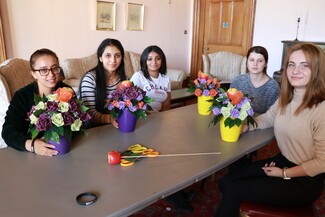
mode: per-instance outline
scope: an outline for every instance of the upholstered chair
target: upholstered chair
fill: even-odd
[[[223,83],[231,83],[234,78],[238,75],[246,73],[246,57],[245,57],[241,55],[230,52],[224,51],[221,51],[217,52],[208,54],[204,54],[202,55],[203,65],[203,72],[212,75],[213,77],[217,77]]]
[[[34,80],[30,72],[31,72],[30,66],[28,61],[21,59],[16,58],[7,60],[0,65],[0,135],[2,132],[2,128],[7,109],[14,94],[17,90],[25,86],[30,83]],[[1,136],[0,137],[0,148],[8,147],[3,140]]]

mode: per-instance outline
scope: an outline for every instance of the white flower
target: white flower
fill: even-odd
[[[53,114],[52,118],[51,116],[52,123],[58,127],[60,127],[64,125],[64,122],[63,117],[61,113],[55,113],[57,114]]]
[[[36,124],[38,120],[38,118],[33,114],[32,113],[29,117],[31,122],[31,124]]]
[[[226,118],[230,117],[231,111],[234,107],[234,106],[229,103],[227,106],[228,107],[222,107],[221,110],[222,115]]]
[[[74,121],[74,122],[70,127],[72,131],[79,131],[81,126],[82,126],[82,122],[79,118]]]
[[[245,120],[248,115],[247,110],[245,110],[241,109],[240,112],[239,117],[238,117],[241,121]]]
[[[65,112],[69,111],[69,103],[65,102],[61,102],[63,101],[59,102],[59,111],[64,113]]]
[[[42,101],[41,101],[36,105],[35,109],[38,110],[45,110],[46,108],[46,104]]]
[[[51,101],[52,102],[56,100],[57,94],[51,94],[47,95],[48,102],[49,101]]]

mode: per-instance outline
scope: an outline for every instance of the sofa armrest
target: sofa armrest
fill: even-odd
[[[187,77],[186,73],[184,71],[175,69],[167,69],[167,75],[170,79],[171,81],[171,90],[178,89],[182,88],[183,82]]]
[[[210,61],[209,57],[205,54],[202,55],[203,67],[203,72],[206,73],[210,73]]]
[[[0,73],[0,148],[4,148],[8,146],[6,144],[3,140],[1,135],[2,131],[2,128],[5,120],[6,112],[8,108],[11,99],[10,95],[10,91],[7,83],[3,76]]]
[[[173,69],[167,69],[167,75],[170,79],[172,81],[176,81],[183,82],[186,78],[187,76],[185,72],[181,70]]]

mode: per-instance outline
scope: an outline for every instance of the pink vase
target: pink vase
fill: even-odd
[[[127,109],[123,109],[117,120],[118,121],[119,129],[122,132],[133,132],[135,129],[136,124],[137,120],[137,117]]]

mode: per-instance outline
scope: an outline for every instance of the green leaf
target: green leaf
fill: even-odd
[[[187,92],[194,93],[196,88],[195,86],[193,86],[189,87],[186,91]]]
[[[32,139],[36,138],[39,133],[39,131],[37,131],[35,125],[34,128],[33,126],[31,130],[30,130],[32,138]]]
[[[48,143],[52,136],[52,131],[48,130],[46,132],[45,130],[44,137],[45,141]]]
[[[51,138],[54,142],[59,143],[59,134],[53,131],[52,130],[52,134]]]
[[[41,101],[42,101],[42,98],[38,95],[34,93],[34,101],[36,105]]]

